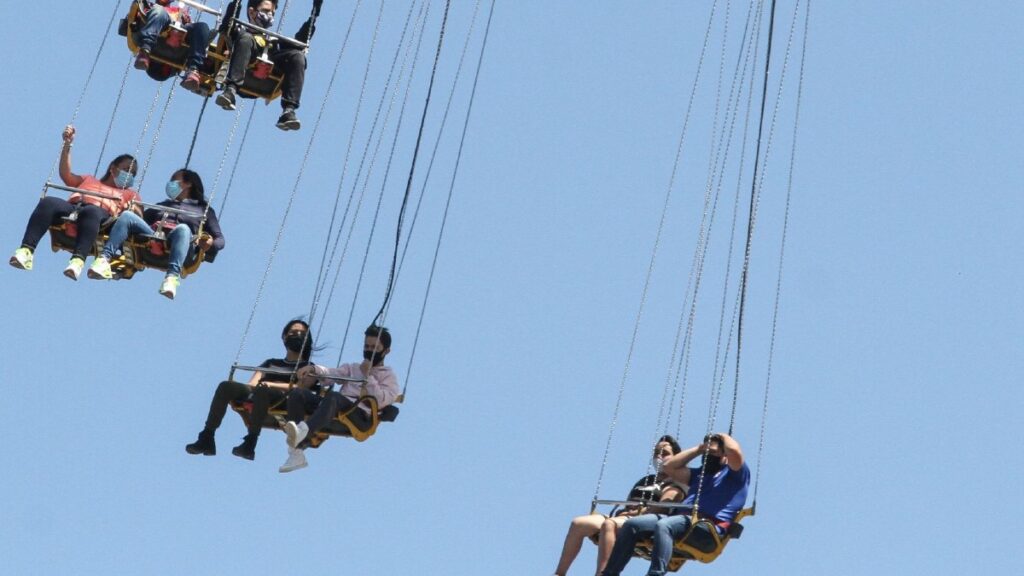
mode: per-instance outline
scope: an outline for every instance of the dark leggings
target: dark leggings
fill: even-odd
[[[295,109],[299,107],[304,81],[304,75],[306,64],[306,59],[303,51],[295,48],[284,48],[277,50],[272,50],[270,56],[277,72],[283,75],[282,90],[282,107]],[[232,51],[226,83],[237,88],[243,84],[246,70],[250,62],[255,58],[254,54],[261,49],[252,35],[246,31],[239,28],[233,35]]]
[[[34,251],[42,237],[51,226],[59,223],[61,218],[68,216],[78,208],[77,227],[77,235],[73,252],[73,257],[84,258],[91,253],[101,225],[110,215],[106,210],[91,204],[84,204],[80,205],[72,204],[62,198],[47,196],[39,201],[30,218],[21,245]]]
[[[355,405],[352,400],[336,392],[330,392],[324,397],[310,390],[298,388],[294,388],[287,396],[288,421],[301,422],[307,414],[312,414],[307,421],[310,435],[326,426],[339,412],[351,409]]]
[[[284,399],[286,395],[283,390],[266,386],[252,386],[232,381],[223,381],[218,385],[211,403],[205,427],[207,431],[213,432],[220,426],[228,408],[230,402],[242,402],[252,396],[253,406],[249,419],[248,434],[258,436],[271,404],[275,404]]]

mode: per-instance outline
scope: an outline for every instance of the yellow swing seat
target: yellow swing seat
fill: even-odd
[[[377,399],[369,395],[365,395],[357,400],[349,410],[341,412],[323,429],[309,437],[310,446],[316,448],[332,436],[352,438],[359,442],[363,442],[375,434],[380,422],[394,422],[399,414],[399,407],[393,404],[378,410]],[[281,429],[286,421],[287,413],[284,399],[270,406],[267,416],[262,424],[262,428]],[[244,402],[231,403],[232,409],[239,414],[247,427],[250,423],[251,407]],[[358,408],[360,404],[367,406],[368,413]],[[401,396],[395,402],[401,402]]]
[[[162,31],[159,39],[149,53],[151,61],[167,66],[177,74],[186,71],[190,47],[185,38],[185,29],[175,20],[168,28]],[[136,0],[131,5],[127,16],[121,20],[118,33],[126,38],[128,48],[133,55],[137,55],[140,50],[135,38],[145,21],[145,13],[140,2]],[[198,93],[206,97],[216,91],[215,78],[219,69],[221,61],[211,57],[210,54],[217,45],[216,39],[211,39],[206,58],[201,66],[197,70],[200,76],[200,87]],[[212,29],[211,33],[216,37],[217,31]]]
[[[667,569],[672,572],[678,571],[687,560],[694,560],[704,563],[711,563],[721,554],[729,540],[740,537],[743,530],[741,520],[748,516],[753,515],[753,508],[744,508],[737,515],[730,524],[724,535],[719,533],[713,519],[702,518],[693,524],[683,537],[675,541],[672,556]],[[649,560],[653,549],[653,541],[649,538],[638,542],[634,550],[634,556],[644,558]]]

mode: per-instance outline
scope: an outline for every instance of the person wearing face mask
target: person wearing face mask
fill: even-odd
[[[173,173],[165,188],[167,200],[159,202],[156,206],[166,206],[186,213],[168,213],[156,208],[147,209],[141,217],[134,213],[123,213],[114,225],[101,254],[89,269],[88,276],[94,279],[109,279],[113,277],[110,261],[130,234],[150,234],[160,226],[168,228],[169,255],[167,272],[158,293],[174,300],[180,283],[181,270],[202,222],[204,234],[195,240],[196,247],[206,251],[205,261],[212,261],[226,243],[213,208],[209,207],[205,198],[202,180],[196,172],[183,168]]]
[[[601,576],[618,576],[631,558],[638,540],[649,537],[654,540],[648,576],[664,576],[672,556],[673,542],[687,534],[692,522],[693,507],[697,507],[700,517],[711,520],[720,534],[724,534],[735,517],[744,506],[751,477],[739,443],[726,433],[708,434],[702,443],[674,455],[664,463],[663,471],[668,477],[689,486],[689,494],[682,504],[692,507],[673,510],[670,515],[660,514],[645,514],[627,520],[619,531],[607,564],[602,572]],[[703,466],[687,467],[689,463],[703,454]]]
[[[248,383],[224,381],[219,384],[212,398],[205,426],[194,443],[186,445],[186,453],[211,456],[216,454],[215,432],[221,424],[230,403],[251,401],[252,405],[247,432],[241,444],[233,448],[232,454],[248,460],[254,460],[256,447],[262,425],[270,407],[283,402],[288,391],[292,375],[254,372]],[[313,336],[306,321],[296,319],[288,322],[282,330],[281,336],[286,352],[285,358],[272,358],[263,362],[259,367],[294,372],[308,365],[313,351]]]
[[[401,392],[394,370],[382,363],[391,349],[391,335],[387,328],[373,325],[366,328],[362,363],[343,364],[335,369],[312,364],[298,372],[298,385],[289,392],[287,400],[287,421],[284,427],[288,448],[288,460],[279,468],[279,472],[289,472],[308,466],[304,453],[305,440],[323,428],[341,412],[354,408],[366,411],[366,405],[356,403],[363,392],[373,396],[381,409],[395,402]],[[317,384],[339,384],[339,390],[329,392],[321,396],[316,389]],[[341,379],[361,379],[363,383]],[[302,421],[309,414],[308,420]]]
[[[613,510],[609,516],[597,513],[576,517],[571,522],[554,576],[566,576],[571,566],[581,549],[583,540],[589,538],[598,545],[597,566],[598,574],[604,567],[614,544],[617,531],[628,518],[635,516],[643,511],[638,505]],[[626,500],[652,503],[661,502],[677,502],[686,496],[685,487],[676,484],[663,473],[663,463],[681,449],[675,438],[669,435],[664,435],[656,443],[652,460],[653,473],[645,476],[635,483]]]
[[[294,112],[299,108],[306,65],[306,51],[291,44],[260,34],[254,34],[243,26],[235,25],[233,16],[238,14],[240,0],[232,0],[225,11],[226,16],[220,28],[220,34],[229,34],[231,52],[224,89],[215,102],[225,110],[234,110],[238,91],[244,82],[246,70],[264,48],[270,45],[269,56],[275,70],[283,76],[281,91],[282,114],[275,126],[283,130],[299,130],[301,125]],[[271,29],[278,4],[277,0],[247,0],[246,14],[249,22],[266,30]],[[315,31],[315,20],[319,16],[323,0],[313,0],[313,11],[293,38],[308,45]]]
[[[67,125],[62,132],[63,144],[59,162],[59,175],[66,186],[76,188],[97,194],[102,197],[74,193],[66,200],[52,196],[46,196],[39,201],[30,218],[20,246],[9,260],[10,265],[23,270],[32,270],[35,250],[39,242],[51,226],[60,224],[63,219],[77,213],[75,220],[77,232],[71,258],[64,272],[64,276],[77,281],[85,265],[85,258],[92,253],[103,222],[122,213],[135,201],[141,198],[132,188],[137,166],[134,157],[128,154],[119,155],[111,162],[102,178],[72,173],[71,164],[71,150],[76,132],[73,126]]]

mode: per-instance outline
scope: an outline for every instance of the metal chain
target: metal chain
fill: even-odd
[[[661,214],[657,228],[651,257],[643,286],[623,372],[611,421],[608,436],[592,501],[596,501],[598,498],[611,447],[625,388],[629,375],[632,360],[653,273],[673,190],[681,161],[682,151],[688,128],[697,88],[701,77],[715,13],[719,0],[715,0],[712,6],[708,26],[706,30],[697,69],[689,98],[682,129],[668,185],[666,191]]]
[[[797,93],[794,116],[794,121],[783,223],[779,255],[779,260],[771,329],[764,397],[762,411],[760,436],[752,502],[752,507],[756,508],[757,497],[765,444],[769,397],[775,347],[783,273],[783,268],[791,202],[798,130],[804,82],[806,53],[809,25],[811,0],[807,0],[805,11]],[[801,0],[797,0],[797,11]]]
[[[134,55],[129,55],[128,61],[123,74],[120,86],[110,117],[105,135],[101,144],[94,173],[98,173],[101,165],[113,126],[120,103],[125,90],[126,83],[129,73],[132,68],[134,59]]]
[[[90,85],[99,61],[107,39],[110,35],[110,31],[117,16],[120,12],[120,0],[116,0],[115,6],[101,40],[88,74],[78,98],[69,123],[70,125],[74,125],[80,112],[84,99]],[[60,160],[60,154],[57,159],[53,164],[46,180],[47,184],[51,181],[58,168]],[[102,160],[102,155],[94,170],[94,174],[98,175],[100,165]],[[44,183],[43,193],[45,193],[46,188]]]
[[[487,22],[484,33],[468,104],[454,166],[442,219],[439,231],[423,300],[421,307],[406,373],[402,395],[404,399],[411,377],[411,372],[430,294],[445,230],[461,159],[478,83],[494,11],[496,0],[492,0]],[[474,11],[474,22],[476,17],[476,11]]]
[[[461,75],[470,42],[475,29],[477,19],[482,0],[476,0],[465,41],[460,56],[448,98],[433,147],[423,181],[421,185],[416,204],[398,265],[395,277],[396,289],[398,284],[410,243],[418,221],[423,199],[426,194],[427,185],[430,180],[441,140],[444,134],[452,104]],[[385,311],[385,318],[389,312]]]
[[[228,182],[225,188],[225,192],[220,205],[217,211],[221,220],[224,216],[225,208],[231,189],[232,190],[234,180],[252,122],[256,106],[254,105],[250,107],[250,111],[242,137],[237,151]]]
[[[155,131],[154,137],[138,180],[136,190],[141,196],[141,191],[147,172],[164,119],[166,113],[174,92],[176,85],[172,83],[171,89],[168,94],[168,98],[163,109],[158,121],[158,126]],[[137,158],[141,150],[143,141],[148,130],[157,104],[161,96],[162,84],[159,83],[155,96],[148,113],[145,122],[135,149],[135,155]]]
[[[365,271],[369,258],[369,252],[379,219],[379,215],[390,170],[391,162],[398,139],[410,91],[413,76],[411,72],[399,114],[389,157],[386,166],[381,187],[367,240],[366,247],[356,283],[345,329],[341,349],[339,350],[338,363],[342,361],[345,346],[354,316],[355,309],[365,275]],[[361,199],[368,187],[372,175],[394,106],[397,101],[402,78],[416,35],[415,31],[406,50],[383,122],[369,165],[363,187],[360,193]],[[427,19],[422,19],[422,27],[419,31],[420,41],[424,36]],[[420,16],[423,16],[423,7],[429,7],[429,3],[421,4]],[[421,21],[418,15],[417,24]]]

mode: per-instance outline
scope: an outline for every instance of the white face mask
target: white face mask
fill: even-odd
[[[654,468],[656,473],[661,473],[663,470],[665,459],[660,457],[656,456],[652,458],[652,464]]]

